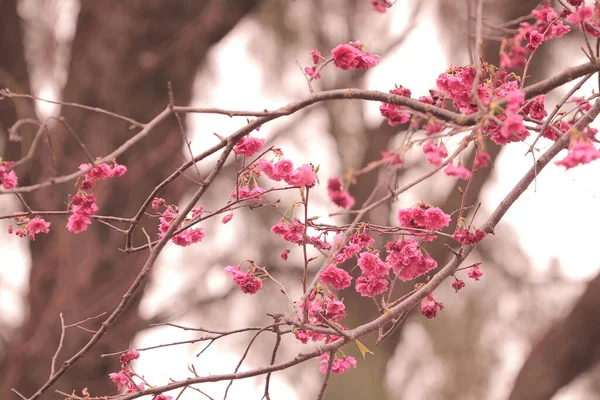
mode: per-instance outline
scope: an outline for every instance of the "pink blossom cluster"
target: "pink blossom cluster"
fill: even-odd
[[[300,303],[299,307],[303,314],[306,309],[309,324],[318,325],[323,323],[323,318],[332,323],[336,323],[339,329],[343,330],[347,329],[338,324],[346,317],[345,306],[343,302],[336,299],[334,293],[322,287],[318,287],[313,290],[305,303]],[[294,332],[295,338],[305,345],[309,341],[317,342],[322,341],[329,343],[336,340],[340,337],[336,335],[329,335],[308,330],[302,329],[296,329]]]
[[[76,195],[71,198],[70,205],[70,210],[72,213],[69,217],[67,223],[67,229],[73,233],[80,233],[85,231],[91,222],[90,216],[94,214],[98,211],[98,207],[96,203],[96,199],[93,193],[87,193],[81,190]]]
[[[386,245],[387,254],[386,262],[400,280],[405,281],[413,280],[429,272],[437,267],[437,262],[428,255],[424,255],[418,243],[412,239],[403,239],[393,242],[388,242]]]
[[[452,286],[455,290],[455,293],[459,293],[457,292],[465,287],[465,282],[461,280],[455,278],[455,280],[452,284]]]
[[[337,254],[334,258],[333,263],[340,264],[346,261],[355,256],[363,249],[370,247],[374,243],[374,239],[369,235],[364,232],[359,234],[351,235],[346,246],[340,249],[336,249]],[[337,242],[337,238],[333,240]]]
[[[126,167],[115,162],[114,162],[110,164],[104,163],[96,166],[89,171],[85,173],[84,178],[85,178],[80,187],[80,190],[89,190],[93,188],[96,181],[119,177],[123,175],[128,171]],[[91,167],[93,165],[89,163],[84,163],[79,166],[79,169],[83,171]]]
[[[124,367],[117,373],[110,373],[109,376],[110,380],[114,382],[117,386],[117,390],[121,391],[124,387],[126,389],[125,393],[134,393],[139,391],[143,391],[145,387],[144,383],[136,384],[133,380],[133,373]]]
[[[42,217],[37,216],[30,220],[28,217],[18,217],[14,219],[19,228],[17,230],[13,230],[13,226],[9,223],[8,229],[8,233],[11,234],[14,232],[15,236],[24,237],[28,236],[30,240],[35,240],[35,235],[39,233],[49,233],[50,222],[45,221]]]
[[[580,29],[583,27],[585,34],[598,38],[600,35],[598,32],[600,29],[600,6],[597,2],[593,8],[583,5],[583,2],[577,1],[577,7],[575,11],[566,17],[566,20]]]
[[[468,277],[477,281],[484,275],[483,271],[479,268],[479,265],[476,265],[470,269],[468,273]]]
[[[328,182],[328,195],[331,201],[338,206],[342,208],[347,209],[352,208],[355,204],[355,200],[348,192],[343,190],[342,186],[342,182],[340,178],[331,178]]]
[[[126,387],[126,393],[133,393],[144,390],[144,383],[135,384],[134,379],[134,373],[130,369],[129,363],[139,358],[139,351],[132,349],[120,355],[121,369],[118,373],[109,373],[109,378],[117,385],[117,389],[121,390]],[[171,396],[164,396],[162,400],[171,400]]]
[[[291,186],[306,187],[313,187],[317,181],[317,176],[314,168],[312,164],[304,164],[294,169],[292,161],[285,159],[280,160],[276,162],[260,159],[257,164],[259,170],[263,173],[270,179],[276,181],[284,181]]]
[[[3,161],[2,162],[0,158],[0,184],[6,189],[12,189],[16,187],[18,183],[18,179],[16,174],[14,170],[9,170],[15,162],[9,161]]]
[[[422,148],[427,160],[432,164],[438,167],[442,165],[444,158],[448,156],[447,149],[442,141],[438,146],[434,141],[430,140],[425,143]]]
[[[97,181],[105,180],[122,176],[127,172],[127,168],[113,161],[111,164],[104,163],[96,166],[84,174],[84,179],[80,186],[76,195],[71,198],[70,205],[70,211],[73,213],[69,216],[66,228],[73,233],[79,233],[84,232],[91,223],[90,217],[98,211],[98,208],[94,194],[89,192],[95,185]],[[93,164],[85,163],[79,166],[79,170],[85,170],[91,167]]]
[[[442,310],[444,307],[442,302],[437,302],[434,297],[433,294],[429,294],[422,300],[421,305],[421,311],[422,315],[429,319],[435,318],[438,314],[438,311]]]
[[[283,219],[271,227],[271,231],[286,241],[294,244],[301,245],[303,241],[305,229],[305,225],[299,220],[295,218],[291,223]],[[306,238],[307,244],[313,245],[315,247],[322,250],[327,250],[331,248],[331,245],[317,236],[313,237],[307,235]],[[286,253],[286,255],[284,259],[288,258]]]
[[[135,349],[131,349],[126,352],[120,355],[120,360],[121,364],[128,364],[132,362],[134,360],[138,359],[140,355],[138,351]]]
[[[358,258],[358,265],[362,273],[356,280],[355,287],[357,292],[364,297],[373,297],[386,291],[388,287],[388,282],[390,266],[381,260],[378,253],[362,252]]]
[[[501,66],[503,69],[524,67],[529,56],[529,52],[535,51],[544,41],[555,38],[559,38],[570,31],[570,27],[564,24],[559,16],[553,8],[542,5],[531,13],[536,20],[534,24],[527,22],[522,22],[516,35],[512,38],[504,41],[504,51],[500,53],[501,61]]]
[[[458,162],[455,166],[453,162],[451,162],[445,167],[444,172],[447,176],[459,178],[459,179],[468,180],[471,174],[471,173],[468,169],[463,166],[461,162]]]
[[[454,239],[463,244],[474,244],[480,242],[486,235],[486,233],[476,228],[472,233],[469,229],[465,228],[463,229],[457,229],[453,235]]]
[[[335,358],[332,365],[331,373],[336,374],[341,374],[347,371],[351,367],[356,369],[357,363],[356,358],[349,356],[345,356],[341,358]],[[322,373],[326,373],[329,363],[329,353],[324,353],[319,357],[320,361],[320,368],[319,368]]]
[[[422,229],[427,230],[439,230],[449,225],[450,221],[450,216],[446,214],[440,209],[423,203],[420,203],[413,207],[399,210],[397,215],[399,224],[401,227]]]
[[[321,54],[318,49],[314,49],[311,53],[311,57],[313,62],[313,66],[304,68],[305,73],[313,79],[320,79],[321,75],[317,68],[325,59],[324,58]]]
[[[497,115],[497,119],[503,122],[500,127],[494,122],[490,122],[484,131],[496,144],[503,145],[513,142],[520,142],[530,136],[528,129],[523,125],[524,116],[529,116],[534,119],[542,121],[547,115],[545,108],[545,96],[541,95],[534,98],[526,103],[524,103],[524,95],[522,91],[518,89],[518,83],[515,81],[510,81],[505,83],[501,89],[497,91],[499,98],[506,98],[508,101],[504,115]]]
[[[447,98],[451,99],[455,108],[466,114],[471,114],[477,111],[477,107],[471,97],[471,89],[474,83],[476,74],[476,68],[471,65],[463,67],[451,67],[444,73],[439,75],[436,81],[438,89],[444,92]]]
[[[261,201],[264,197],[265,190],[256,183],[253,184],[251,189],[249,183],[247,183],[234,189],[231,194],[230,198],[239,200],[250,199],[257,201]]]
[[[333,264],[331,264],[321,272],[320,277],[321,281],[325,284],[331,287],[336,290],[342,290],[350,286],[352,279],[351,275],[349,273]]]
[[[239,286],[242,292],[246,294],[254,294],[263,287],[262,280],[256,276],[256,268],[249,268],[246,272],[242,272],[240,265],[235,266],[228,266],[225,268],[225,272],[230,275],[232,275],[234,283]]]
[[[383,103],[380,107],[380,112],[382,116],[386,118],[390,126],[395,126],[401,124],[407,123],[410,118],[410,114],[404,111],[403,107],[389,103]],[[411,91],[403,86],[396,86],[395,88],[389,91],[392,94],[404,97],[411,98]]]
[[[195,243],[201,242],[205,236],[204,228],[195,228],[189,227],[171,238],[171,241],[178,246],[185,247]],[[173,205],[165,206],[165,210],[160,215],[158,229],[158,237],[162,239],[173,223],[179,214],[179,210],[177,206]],[[179,229],[194,220],[200,218],[204,210],[203,206],[198,206],[193,209],[191,218],[185,218],[177,228]],[[157,210],[166,202],[161,198],[154,198],[152,204],[152,209]]]
[[[587,164],[599,158],[600,158],[600,151],[595,147],[591,141],[587,140],[578,140],[570,145],[567,155],[564,159],[555,162],[556,165],[563,166],[567,169],[569,169],[582,164]]]
[[[488,167],[489,162],[491,157],[490,156],[486,151],[479,149],[476,153],[475,160],[474,158],[473,166],[475,169]]]
[[[379,63],[380,57],[366,52],[364,46],[359,40],[348,44],[342,44],[337,46],[331,50],[334,65],[342,70],[363,69],[367,69],[373,67]]]

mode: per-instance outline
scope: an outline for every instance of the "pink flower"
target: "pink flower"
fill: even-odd
[[[227,214],[222,218],[222,223],[225,224],[229,222],[232,218],[233,217],[233,213],[232,212]]]
[[[373,10],[380,13],[386,13],[387,11],[388,6],[386,0],[371,0],[372,6],[373,6]]]
[[[476,229],[473,233],[466,229],[457,229],[453,234],[454,239],[463,244],[472,244],[480,242],[486,235],[486,233],[478,229]]]
[[[125,166],[117,164],[117,163],[113,161],[112,166],[106,163],[101,164],[93,168],[85,174],[85,178],[91,182],[85,184],[88,185],[94,181],[103,180],[115,177],[119,177],[123,175],[127,172],[127,168]],[[85,163],[79,166],[80,171],[86,170],[93,165],[89,163]]]
[[[320,275],[320,279],[326,284],[337,290],[342,290],[346,288],[351,285],[352,278],[349,273],[342,269],[337,267],[333,264],[331,264],[325,269],[324,269]]]
[[[0,182],[4,187],[6,189],[12,189],[16,187],[18,182],[18,179],[16,174],[14,170],[12,170],[7,173],[5,173],[1,174],[1,178],[2,178]]]
[[[356,359],[350,356],[346,356],[340,359],[336,357],[332,364],[332,368],[331,372],[334,374],[341,374],[348,370],[351,367],[356,368],[357,364]],[[329,353],[324,353],[319,357],[321,361],[319,370],[323,373],[327,372],[329,361]]]
[[[343,208],[347,209],[353,207],[355,203],[355,199],[347,192],[342,190],[342,183],[340,178],[331,178],[328,182],[328,194],[333,203]]]
[[[120,362],[123,364],[128,364],[132,361],[139,358],[139,353],[136,349],[132,349],[127,351],[127,352],[120,355]]]
[[[152,201],[152,202],[151,206],[153,210],[158,210],[160,207],[161,206],[165,204],[165,200],[162,198],[154,198]]]
[[[501,135],[508,139],[512,138],[513,135],[520,138],[523,136],[522,131],[526,129],[523,124],[523,117],[517,114],[512,114],[506,118],[502,127],[500,130]]]
[[[253,188],[250,190],[248,185],[242,186],[237,189],[238,190],[234,189],[231,194],[231,198],[236,199],[236,194],[237,196],[239,192],[239,196],[238,200],[249,199],[257,201],[261,201],[265,196],[261,194],[266,191],[260,187],[256,183]]]
[[[130,379],[123,370],[122,370],[117,373],[110,373],[109,376],[110,380],[114,382],[117,386],[117,390],[120,390],[125,387],[129,388],[133,385]]]
[[[165,394],[161,394],[159,395],[154,397],[153,400],[172,400],[172,396],[164,395]]]
[[[507,113],[515,113],[521,108],[525,101],[525,94],[522,90],[518,90],[511,91],[507,96],[508,103],[506,109]]]
[[[582,7],[577,8],[573,13],[566,18],[569,22],[575,25],[579,26],[583,22],[589,20],[593,15],[593,9],[589,7],[585,6],[580,6]]]
[[[307,187],[311,187],[315,185],[317,177],[311,164],[304,164],[295,170],[288,176],[283,179],[290,185],[294,186]]]
[[[456,167],[454,164],[450,162],[444,170],[445,174],[452,177],[456,177],[461,179],[468,180],[470,176],[470,171],[464,167],[462,165],[459,161]]]
[[[524,38],[530,42],[526,46],[528,50],[532,51],[536,50],[543,41],[544,37],[541,33],[534,29],[534,30],[529,31],[525,34]]]
[[[287,224],[282,220],[271,228],[272,232],[282,237],[283,240],[294,243],[300,243],[303,237],[305,226],[298,219],[294,219],[293,224]]]
[[[127,168],[123,165],[115,164],[112,170],[112,177],[119,177],[123,175],[127,172]]]
[[[358,265],[365,276],[372,278],[388,275],[387,274],[390,268],[384,262],[380,260],[379,255],[368,252],[362,252],[359,256],[358,261]]]
[[[87,229],[87,225],[91,224],[91,221],[86,214],[74,213],[69,216],[66,228],[73,233],[79,233],[83,232]]]
[[[572,126],[563,121],[558,122],[560,123],[555,123],[550,126],[547,127],[542,134],[542,136],[546,138],[554,141],[558,140],[560,134],[556,131],[564,133],[568,131],[571,127]]]
[[[294,169],[292,161],[291,161],[287,159],[283,159],[281,160],[275,164],[275,169],[276,173],[284,179],[291,175],[293,173]]]
[[[446,214],[440,209],[436,207],[427,206],[420,202],[416,207],[405,209],[400,209],[397,216],[400,227],[414,228],[430,230],[438,230],[449,225],[450,220],[450,216]]]
[[[561,20],[556,23],[550,28],[550,32],[551,36],[555,38],[559,38],[566,34],[566,33],[570,32],[570,27],[566,25],[563,24]]]
[[[527,52],[526,48],[519,45],[520,46],[511,46],[508,53],[504,52],[500,54],[501,63],[501,67],[505,69],[508,68],[517,68],[524,67],[526,63],[528,51]]]
[[[465,285],[464,281],[457,279],[452,283],[452,287],[455,289],[455,293],[456,293],[460,290],[465,287]]]
[[[315,67],[306,67],[304,70],[306,74],[314,79],[320,79],[321,77],[320,71],[317,71]]]
[[[356,68],[360,61],[359,56],[361,55],[361,51],[355,47],[347,44],[342,44],[335,47],[331,52],[333,59],[334,65],[339,68],[343,70],[348,70]]]
[[[38,233],[48,233],[49,231],[50,223],[41,218],[37,217],[29,221],[27,225],[27,229],[29,233],[30,240],[35,240],[35,235]]]
[[[173,243],[179,246],[184,247],[188,246],[195,243],[201,242],[205,235],[203,228],[189,228],[175,236],[171,239]]]
[[[356,291],[364,297],[372,297],[376,295],[380,294],[386,291],[388,287],[388,282],[386,278],[381,276],[370,278],[362,274],[356,281]]]
[[[425,223],[426,229],[434,230],[438,230],[449,225],[450,221],[450,216],[446,214],[439,208],[435,207],[431,207],[426,210],[425,211],[426,222]]]
[[[324,315],[325,318],[331,321],[336,322],[340,322],[346,317],[345,305],[342,301],[336,300],[332,300],[326,305],[326,309]],[[318,318],[319,320],[322,318]]]
[[[475,266],[469,270],[468,275],[468,277],[477,281],[484,275],[484,272],[481,270],[480,269],[478,265]]]
[[[311,53],[312,60],[315,65],[319,63],[323,58],[321,54],[318,49],[313,49]]]
[[[240,154],[245,156],[250,157],[262,149],[265,143],[265,139],[252,137],[248,136],[244,136],[237,142],[233,149],[236,154]]]
[[[538,95],[534,99],[530,101],[524,106],[522,111],[525,115],[529,114],[533,118],[539,120],[543,120],[547,116],[547,112],[545,109],[545,95]]]
[[[350,44],[344,44],[336,46],[331,52],[335,66],[343,70],[358,69],[367,69],[379,64],[380,57],[364,51],[364,47],[361,42],[350,42]]]
[[[488,153],[482,150],[478,150],[476,154],[473,164],[474,168],[488,167],[489,161],[491,157]]]
[[[379,63],[380,59],[380,57],[379,56],[370,54],[365,52],[358,56],[359,61],[356,67],[358,69],[367,69],[371,68],[375,66]]]
[[[433,294],[430,294],[422,300],[421,307],[421,311],[424,316],[429,319],[435,318],[438,314],[438,310],[443,310],[443,303],[435,301]]]
[[[228,266],[225,268],[225,272],[233,276],[234,283],[240,287],[242,292],[246,294],[253,294],[262,288],[263,285],[261,280],[259,278],[255,277],[253,271],[249,270],[245,273],[240,271],[240,265],[236,266]]]
[[[310,338],[306,330],[301,329],[294,331],[294,334],[297,340],[304,344],[307,344]]]
[[[438,167],[442,165],[443,158],[447,157],[448,153],[446,147],[442,141],[438,147],[434,142],[430,140],[423,145],[422,149],[428,161],[432,164]]]
[[[398,153],[394,152],[392,152],[382,151],[381,154],[383,159],[387,160],[391,165],[401,165],[405,162],[401,159]]]
[[[383,103],[380,107],[380,111],[381,115],[387,119],[390,126],[394,126],[408,122],[410,118],[410,114],[404,112],[402,107],[400,106],[389,103]],[[411,97],[411,93],[409,89],[403,87],[403,86],[399,86],[389,92],[395,95],[406,97]]]
[[[583,101],[586,99],[583,97],[579,97],[573,96],[570,100],[578,104],[580,109],[580,110],[586,112],[590,110],[591,108],[591,103],[588,101]]]
[[[563,166],[567,169],[569,169],[581,164],[587,164],[599,158],[600,158],[600,152],[595,147],[592,142],[586,141],[577,141],[570,146],[569,151],[566,157],[559,161],[555,162],[556,165]]]

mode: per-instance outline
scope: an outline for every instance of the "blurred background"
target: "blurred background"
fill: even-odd
[[[335,45],[360,39],[370,53],[381,55],[382,63],[371,70],[346,72],[327,67],[314,85],[317,90],[352,87],[389,91],[396,83],[409,88],[416,99],[435,86],[435,79],[450,66],[468,65],[474,23],[467,18],[476,1],[402,0],[384,14],[373,12],[370,0],[127,0],[0,0],[0,86],[17,92],[104,108],[143,122],[149,121],[168,104],[167,81],[172,82],[176,104],[240,109],[269,110],[310,95],[300,67],[310,66],[310,51],[317,47],[326,57]],[[375,354],[364,359],[350,346],[343,350],[359,359],[358,368],[331,379],[326,399],[600,399],[600,281],[595,227],[599,225],[597,163],[565,172],[551,164],[509,211],[495,233],[484,240],[467,262],[481,262],[486,275],[478,282],[464,278],[468,286],[456,295],[448,282],[435,292],[446,307],[435,320],[425,320],[417,310],[386,342],[374,347],[374,336],[363,341]],[[208,235],[202,243],[183,249],[168,245],[144,290],[109,333],[43,397],[60,398],[53,390],[80,393],[87,386],[92,396],[118,393],[107,375],[120,369],[118,358],[101,354],[198,338],[203,334],[155,324],[174,323],[184,326],[223,330],[269,324],[267,313],[282,311],[283,297],[272,284],[251,298],[237,291],[222,270],[249,258],[265,267],[297,296],[301,255],[294,251],[285,263],[279,256],[286,244],[268,231],[298,194],[285,192],[279,209],[238,210],[228,225],[210,219],[202,225]],[[7,235],[7,220],[0,221],[0,398],[11,398],[10,387],[30,396],[49,378],[51,359],[60,341],[60,312],[69,324],[113,310],[141,268],[147,253],[123,254],[124,236],[96,222],[84,234],[74,235],[64,229],[65,218],[50,218],[52,231],[33,242]],[[379,115],[377,102],[324,102],[262,127],[259,133],[297,163],[321,164],[310,214],[322,216],[321,222],[345,223],[344,217],[326,217],[334,210],[327,199],[326,180],[377,159],[412,134],[407,126],[390,127]],[[129,168],[125,177],[100,183],[95,191],[102,215],[131,217],[153,188],[188,158],[175,118],[167,121],[118,161]],[[96,157],[106,155],[134,133],[125,122],[83,110],[20,99],[0,101],[0,154],[6,160],[19,159],[27,152],[35,131],[23,127],[21,143],[9,142],[7,130],[20,118],[44,118],[61,115]],[[200,374],[232,372],[251,336],[243,334],[218,340],[197,358],[207,342],[145,350],[133,368],[155,386],[187,377],[189,364]],[[481,223],[534,161],[524,156],[529,143],[516,143],[502,148],[488,144],[493,166],[475,175],[467,204],[483,203],[474,221]],[[33,161],[17,170],[21,186],[71,171],[87,159],[62,124],[49,119],[48,132]],[[449,213],[460,208],[460,182],[438,175],[368,215],[368,222],[394,225],[396,210],[424,199]],[[581,51],[584,37],[575,31],[560,41],[544,43],[534,56],[529,84],[586,61]],[[319,390],[321,377],[316,360],[273,375],[272,398],[313,398]],[[189,115],[186,130],[195,154],[217,142],[213,133],[227,135],[245,124],[245,118]],[[381,178],[400,185],[430,169],[415,150],[393,177],[375,171],[360,178],[350,192],[361,205]],[[483,9],[489,25],[526,15],[540,2],[529,0],[485,0]],[[75,187],[68,183],[24,196],[34,210],[63,210]],[[228,164],[201,202],[209,210],[223,204],[234,186],[235,166]],[[344,324],[352,328],[378,315],[372,304],[348,290],[342,293],[349,312]],[[241,370],[268,364],[275,337],[261,335]],[[264,377],[233,383],[229,398],[262,398]],[[89,330],[70,328],[58,363],[70,357],[90,339]],[[169,203],[182,204],[196,184],[182,177],[161,194]],[[498,31],[489,31],[483,59],[497,65],[499,48]],[[287,360],[306,348],[287,336],[276,360]],[[441,266],[451,256],[440,239],[427,249]],[[1,216],[20,210],[18,199],[4,195],[0,200]],[[198,385],[210,397],[222,398],[226,383]],[[570,86],[548,96],[548,111]],[[154,235],[158,220],[147,218],[144,227]],[[198,392],[186,391],[180,399],[205,398]],[[597,89],[591,80],[580,93],[588,95]],[[216,157],[201,162],[200,171],[208,171]],[[86,329],[97,329],[102,318],[84,323]],[[410,285],[397,285],[398,295],[410,290]],[[461,157],[469,166],[473,153]],[[537,146],[542,152],[550,143]]]

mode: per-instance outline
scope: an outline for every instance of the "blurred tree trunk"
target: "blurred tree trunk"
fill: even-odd
[[[568,315],[555,323],[548,331],[533,347],[518,375],[509,399],[514,400],[544,400],[551,399],[560,389],[568,384],[581,374],[586,372],[600,361],[600,295],[600,274],[590,281],[585,291]]]
[[[223,38],[259,1],[233,0],[172,1],[166,2],[140,0],[130,1],[106,0],[101,2],[83,1],[77,23],[77,33],[73,42],[69,78],[63,94],[64,100],[107,109],[145,123],[168,105],[167,82],[172,82],[176,104],[187,104],[191,98],[194,79],[211,46]],[[32,394],[48,379],[51,359],[59,343],[60,325],[58,314],[64,313],[66,323],[71,324],[113,309],[140,270],[148,252],[129,255],[119,252],[124,245],[124,235],[95,222],[83,233],[75,235],[65,230],[65,218],[52,219],[51,233],[31,242],[32,262],[28,300],[29,316],[0,364],[1,394],[14,387],[26,395]],[[98,184],[94,190],[100,209],[99,214],[130,217],[135,213],[152,189],[183,162],[182,135],[172,117],[117,161],[130,169],[124,177]],[[126,349],[135,334],[147,325],[138,314],[139,293],[136,300],[100,342],[59,380],[55,388],[68,392],[88,387],[92,395],[116,394],[116,388],[107,375],[121,368],[116,357],[100,358],[100,354]],[[94,157],[104,156],[133,135],[128,124],[116,119],[71,107],[63,107],[62,114],[72,130],[80,137]],[[62,174],[75,170],[80,163],[87,162],[85,155],[61,125],[57,124],[51,132],[54,167],[47,149],[35,159],[38,166],[23,183],[47,178],[53,169]],[[25,198],[35,210],[64,209],[69,196],[77,192],[75,183],[33,193]],[[57,366],[75,353],[92,335],[87,331],[70,328],[67,332]],[[160,195],[170,203],[177,203],[187,181],[181,180]],[[97,329],[104,317],[83,324],[87,329]],[[156,221],[144,225],[151,235],[156,231]],[[146,239],[141,234],[137,243],[145,243]]]
[[[17,12],[17,0],[2,0],[0,4],[2,11],[0,15],[0,88],[7,89],[17,93],[29,93],[30,89],[29,78],[23,43],[23,32],[22,21]],[[35,109],[30,101],[16,99],[12,101],[5,99],[0,102],[0,155],[6,159],[9,152],[17,151],[21,147],[13,142],[8,143],[8,129],[20,118],[35,118]],[[32,130],[26,128],[29,135]]]

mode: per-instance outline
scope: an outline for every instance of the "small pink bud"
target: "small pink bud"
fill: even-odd
[[[222,223],[225,224],[229,222],[232,218],[233,217],[233,213],[232,212],[227,214],[222,218]]]

